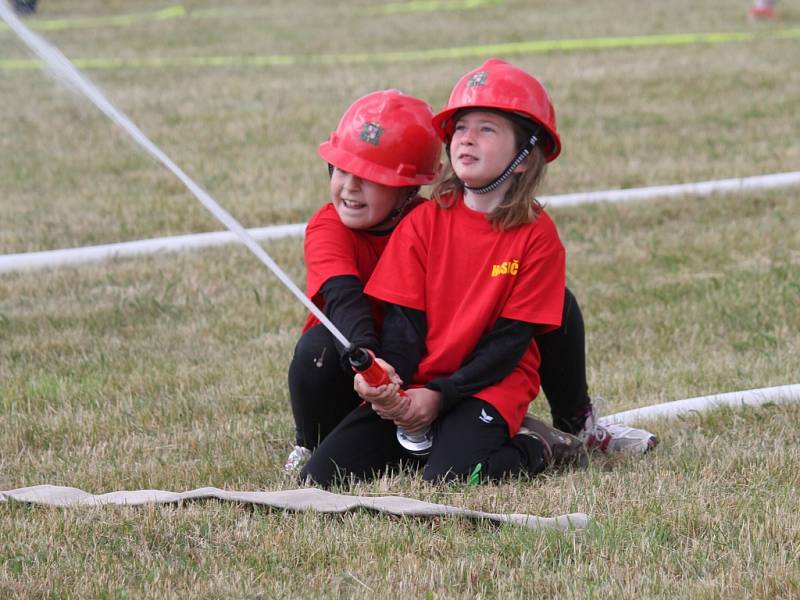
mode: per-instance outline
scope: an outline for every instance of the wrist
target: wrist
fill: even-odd
[[[439,393],[439,412],[443,414],[451,409],[458,401],[459,397],[457,388],[454,382],[448,378],[439,378],[427,383],[426,388]]]

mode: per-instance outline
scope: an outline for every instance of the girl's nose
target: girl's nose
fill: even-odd
[[[465,145],[471,145],[474,141],[473,130],[468,127],[464,127],[460,132],[460,136],[459,143]]]
[[[352,174],[348,174],[345,179],[343,185],[345,189],[350,190],[358,190],[361,186],[361,179],[357,176]]]

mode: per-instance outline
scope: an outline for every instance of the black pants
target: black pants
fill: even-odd
[[[360,400],[353,390],[353,374],[341,364],[332,336],[322,325],[317,325],[300,337],[289,370],[289,386],[291,405],[296,426],[296,444],[313,450],[348,413],[360,404]],[[566,289],[562,324],[559,329],[535,338],[541,354],[540,376],[542,388],[548,398],[554,426],[574,434],[581,428],[590,405],[585,369],[585,348],[584,325],[579,305],[570,291]]]
[[[546,394],[554,426],[563,431],[574,434],[581,430],[591,407],[586,376],[585,341],[584,323],[581,311],[576,299],[569,289],[565,289],[565,296],[561,328],[535,338],[541,357],[541,362],[539,370],[542,390]]]
[[[426,457],[417,457],[409,454],[397,443],[395,423],[380,418],[369,405],[361,405],[349,413],[335,429],[323,440],[301,472],[301,481],[309,480],[324,487],[354,479],[365,480],[377,477],[404,464],[414,467],[423,467],[423,479],[427,481],[456,480],[497,480],[520,474],[534,475],[544,469],[542,446],[537,439],[520,435],[510,438],[507,424],[499,413],[489,404],[476,398],[467,398],[435,422],[433,451]]]
[[[296,427],[296,444],[313,450],[342,420],[350,412],[360,404],[361,400],[353,389],[353,373],[342,364],[331,334],[323,325],[317,325],[302,335],[296,346],[289,370],[288,378],[291,406]]]

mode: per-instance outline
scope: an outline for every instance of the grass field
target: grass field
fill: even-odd
[[[541,77],[553,95],[565,152],[550,168],[545,194],[698,181],[797,170],[800,163],[800,39],[774,34],[800,27],[799,8],[783,1],[778,22],[748,22],[748,1],[531,0],[380,2],[184,2],[181,10],[158,14],[177,1],[41,0],[39,14],[28,20],[71,58],[177,163],[248,227],[303,221],[327,199],[327,170],[315,151],[352,99],[375,89],[396,87],[441,106],[457,78],[489,56],[464,48],[540,40],[581,40],[686,33],[757,33],[742,41],[591,49],[589,42],[567,51],[497,53]],[[493,512],[589,513],[595,521],[585,532],[539,532],[456,519],[417,520],[360,512],[338,516],[284,513],[215,502],[139,508],[55,509],[0,503],[0,597],[374,597],[375,593],[432,598],[467,597],[800,598],[800,432],[800,406],[770,405],[758,409],[728,410],[648,423],[662,444],[647,458],[593,457],[589,470],[483,486],[427,486],[412,472],[345,490],[365,494],[397,494]],[[234,246],[61,269],[0,275],[0,490],[44,483],[74,486],[95,493],[121,489],[289,489],[298,485],[280,469],[294,438],[284,375],[305,311],[246,250]],[[694,396],[798,382],[800,359],[800,191],[789,189],[550,210],[568,250],[568,282],[585,311],[590,391],[606,398],[609,412]],[[219,229],[218,225],[171,174],[144,155],[95,109],[32,65],[20,40],[0,28],[0,254],[47,250]],[[267,243],[265,247],[298,283],[305,278],[300,238]],[[460,58],[435,58],[421,50],[460,47]],[[285,64],[255,65],[255,57],[281,57]]]

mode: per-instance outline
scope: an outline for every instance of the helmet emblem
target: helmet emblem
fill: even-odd
[[[472,75],[467,82],[467,87],[471,87],[482,86],[486,85],[488,77],[488,72],[484,71],[480,71]]]
[[[361,140],[376,146],[379,144],[380,138],[384,131],[378,122],[366,122],[359,136]]]

